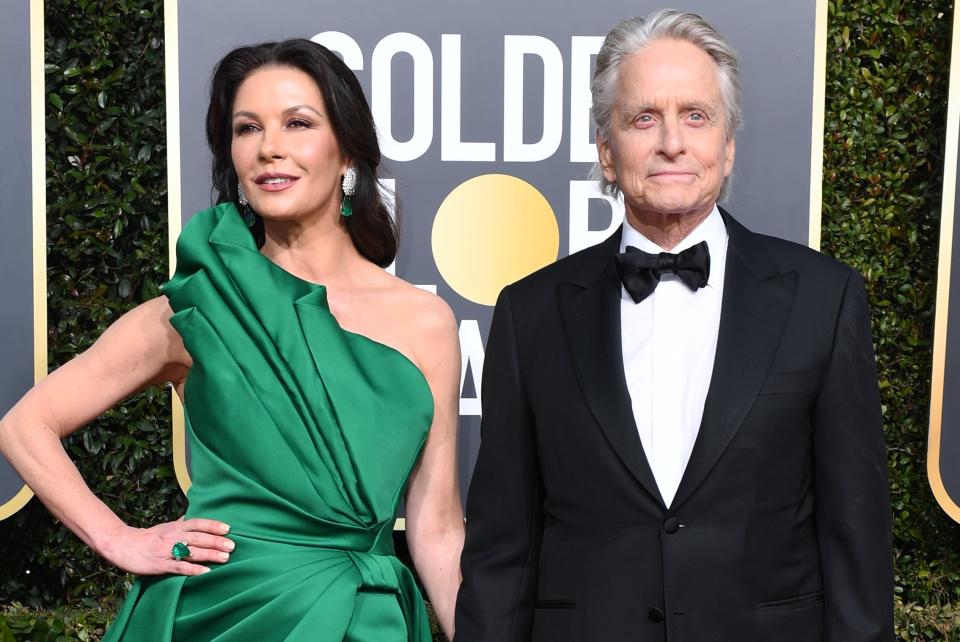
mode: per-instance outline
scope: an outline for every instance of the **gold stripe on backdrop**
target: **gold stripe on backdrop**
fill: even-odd
[[[808,239],[808,245],[815,250],[820,250],[821,236],[823,159],[825,111],[826,62],[828,15],[828,0],[817,0],[816,4],[812,104],[811,143],[811,158]]]
[[[168,228],[168,249],[169,273],[172,278],[176,268],[176,242],[181,230],[181,174],[179,73],[178,12],[177,0],[165,0],[164,5],[166,111],[167,134]],[[176,391],[171,390],[172,446],[176,479],[185,494],[192,484],[186,461],[186,442],[184,412]]]
[[[37,383],[47,375],[47,314],[46,251],[45,130],[44,21],[44,0],[30,0],[30,74],[31,170],[33,284],[34,383]],[[25,484],[15,496],[0,506],[0,520],[7,518],[22,508],[33,496],[32,490]]]
[[[953,236],[958,154],[960,150],[958,139],[960,132],[960,19],[954,14],[948,100],[943,189],[936,302],[936,309],[931,387],[931,400],[927,471],[931,489],[941,507],[954,520],[960,522],[960,508],[945,488],[940,471],[940,463],[946,350],[947,346],[948,314]]]

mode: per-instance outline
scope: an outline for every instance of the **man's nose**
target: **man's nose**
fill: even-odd
[[[660,132],[660,145],[661,153],[669,157],[674,157],[684,152],[685,148],[685,142],[681,123],[671,118],[667,118],[663,120]]]

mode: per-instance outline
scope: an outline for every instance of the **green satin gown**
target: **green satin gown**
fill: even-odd
[[[392,532],[396,510],[427,435],[433,413],[433,398],[422,372],[397,350],[340,327],[328,308],[325,287],[296,278],[262,256],[233,204],[224,204],[197,214],[186,226],[177,244],[178,270],[164,290],[175,313],[171,320],[193,359],[184,393],[193,480],[186,517],[211,518],[229,523],[236,548],[229,561],[200,576],[139,577],[104,640],[108,642],[228,642],[429,642],[431,635],[423,601],[410,571],[394,556]]]

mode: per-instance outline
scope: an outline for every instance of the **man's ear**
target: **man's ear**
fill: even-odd
[[[734,165],[736,146],[736,142],[735,138],[731,138],[726,142],[725,147],[724,170],[724,178],[728,177],[732,171]]]
[[[598,128],[595,135],[595,140],[598,151],[598,157],[603,176],[610,183],[616,183],[616,172],[613,154],[609,140],[604,140],[601,134],[601,130]]]

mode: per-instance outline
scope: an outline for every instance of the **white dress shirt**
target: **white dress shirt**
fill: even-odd
[[[672,503],[698,434],[713,368],[719,327],[728,235],[719,211],[715,206],[711,214],[670,252],[678,253],[702,241],[708,244],[710,259],[709,279],[705,287],[692,292],[675,274],[665,274],[653,293],[637,305],[623,287],[621,294],[621,316],[622,352],[626,381],[641,442],[664,502],[669,507]],[[632,246],[649,253],[665,252],[624,221],[620,251]]]

